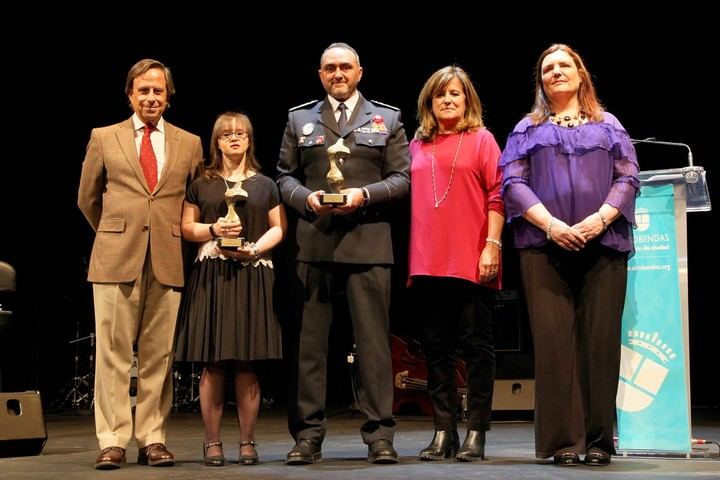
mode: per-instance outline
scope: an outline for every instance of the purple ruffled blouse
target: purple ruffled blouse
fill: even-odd
[[[500,160],[503,176],[502,188],[508,222],[514,223],[515,248],[539,247],[548,243],[545,232],[524,219],[522,215],[535,204],[542,203],[552,215],[570,225],[574,225],[599,209],[604,202],[620,210],[621,214],[598,239],[601,244],[621,252],[633,252],[632,229],[635,225],[635,198],[639,194],[638,165],[635,150],[627,133],[617,119],[608,112],[603,112],[604,120],[597,122],[590,122],[574,128],[561,127],[549,121],[536,125],[527,117],[518,123],[508,139]]]

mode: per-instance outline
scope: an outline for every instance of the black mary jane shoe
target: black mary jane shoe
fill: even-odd
[[[591,466],[605,466],[610,464],[611,460],[611,456],[606,452],[598,448],[593,448],[588,451],[585,457],[585,464]]]
[[[222,448],[223,444],[219,441],[212,442],[203,442],[203,461],[205,466],[223,466],[225,463],[225,458],[222,452]],[[207,451],[212,447],[218,447],[221,449],[221,453],[218,455],[208,456]]]
[[[481,460],[485,458],[485,431],[473,430],[469,430],[465,439],[456,456],[456,460],[462,462],[471,462],[477,460]]]
[[[238,463],[242,465],[256,465],[259,461],[259,457],[255,448],[258,444],[253,440],[246,440],[240,442],[240,451]],[[250,455],[242,455],[242,446],[253,446],[253,453]]]
[[[419,459],[426,461],[437,461],[453,457],[458,450],[459,446],[459,437],[457,431],[435,431],[434,436],[429,445],[419,452]]]
[[[580,458],[578,454],[573,452],[566,452],[564,453],[558,454],[553,457],[553,462],[555,465],[566,466],[575,466],[580,465]]]

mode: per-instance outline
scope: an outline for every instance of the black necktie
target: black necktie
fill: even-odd
[[[342,131],[344,130],[347,124],[347,112],[346,114],[347,107],[344,103],[340,103],[338,107],[340,111],[340,115],[338,121],[339,130]]]

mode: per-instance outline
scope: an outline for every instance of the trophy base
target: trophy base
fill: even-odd
[[[320,195],[320,204],[325,205],[331,205],[335,206],[340,205],[344,205],[347,200],[347,195],[343,193],[325,193]]]
[[[222,249],[237,249],[242,247],[245,242],[243,237],[239,237],[237,238],[221,238],[217,240],[218,247]]]

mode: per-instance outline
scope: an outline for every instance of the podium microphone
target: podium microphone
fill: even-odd
[[[649,137],[644,139],[632,139],[631,137],[631,142],[634,144],[644,143],[661,145],[674,146],[678,146],[686,148],[688,151],[688,165],[693,168],[693,157],[692,152],[688,144],[676,142],[659,141],[654,137]]]

